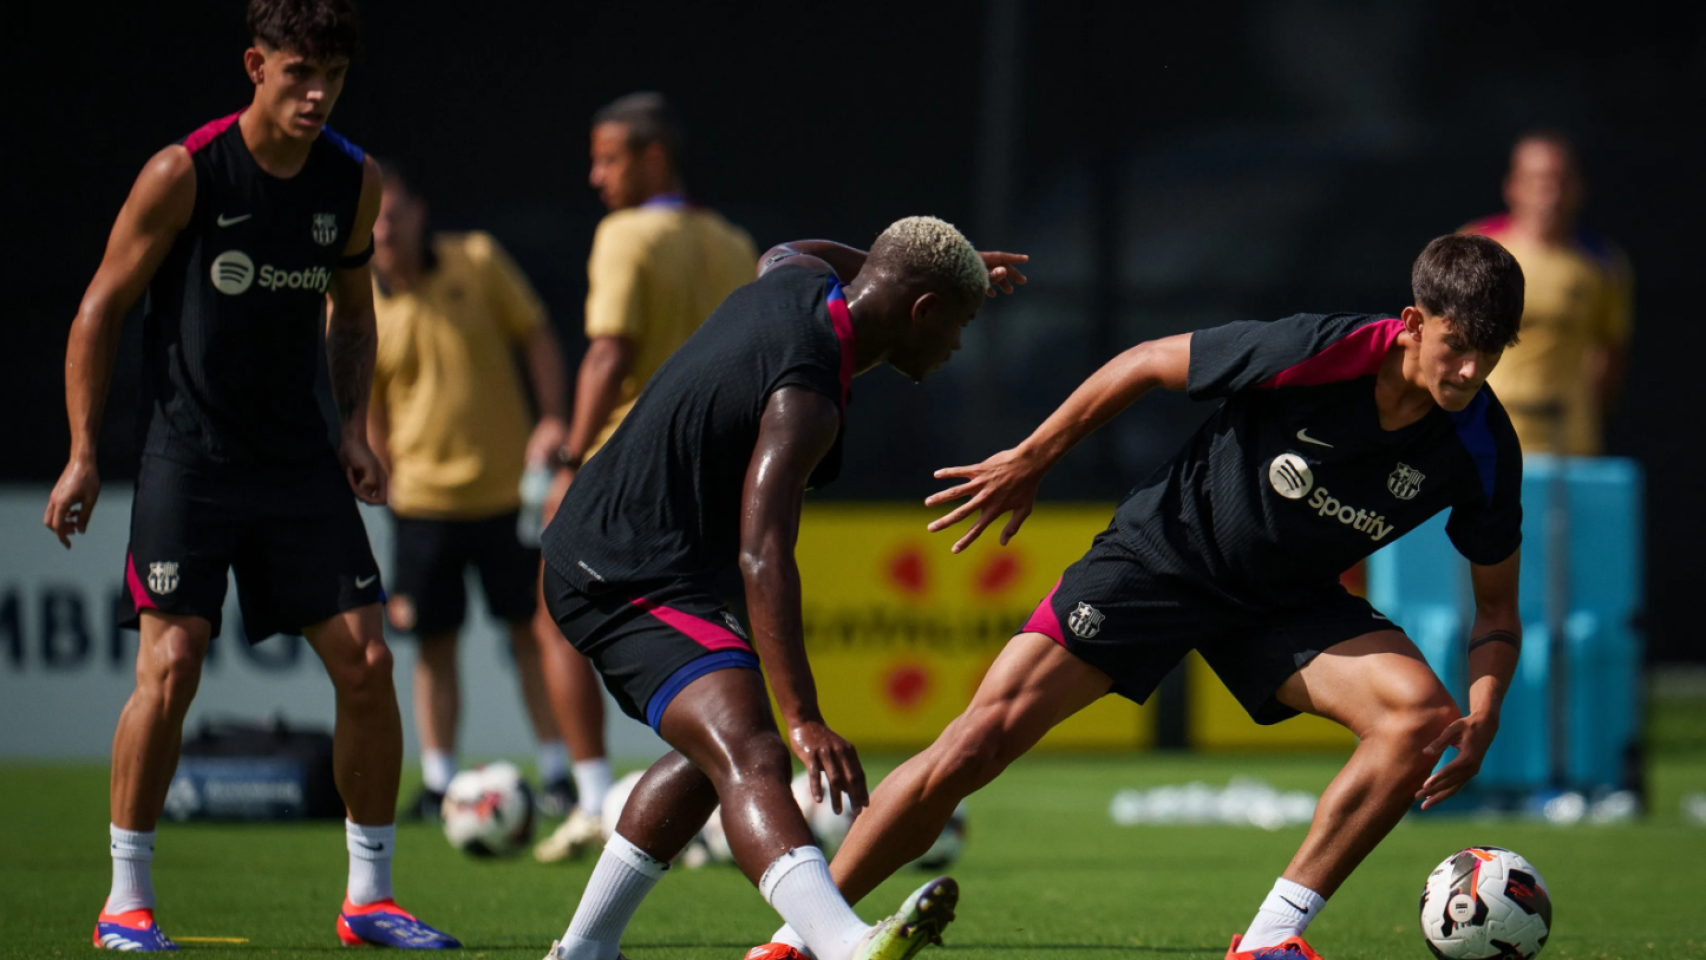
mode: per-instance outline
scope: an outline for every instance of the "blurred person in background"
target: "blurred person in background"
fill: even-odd
[[[1618,396],[1624,374],[1632,322],[1633,275],[1627,258],[1613,244],[1582,229],[1577,222],[1587,190],[1574,145],[1560,133],[1544,131],[1526,134],[1514,144],[1502,192],[1509,212],[1469,224],[1464,231],[1493,238],[1507,248],[1522,266],[1527,286],[1519,343],[1510,348],[1489,380],[1506,406],[1525,452],[1594,456],[1601,454],[1604,416]]]
[[[356,502],[385,503],[387,474],[367,442],[366,423],[375,348],[375,322],[369,266],[382,189],[378,165],[327,125],[360,45],[360,19],[349,0],[250,0],[243,67],[254,88],[251,104],[158,151],[145,165],[112,226],[104,256],[71,325],[64,370],[72,446],[43,518],[65,546],[86,529],[101,490],[95,452],[124,316],[145,292],[142,413],[147,425],[131,515],[122,625],[140,630],[134,685],[114,732],[110,786],[112,885],[92,936],[95,947],[144,953],[178,949],[155,922],[152,871],[157,826],[179,758],[184,718],[197,692],[211,639],[220,632],[228,579],[234,573],[246,638],[257,643],[277,633],[302,634],[323,664],[336,693],[333,774],[347,813],[348,886],[333,929],[341,942],[419,949],[455,948],[459,941],[418,921],[393,900],[392,865],[403,737],[380,610],[384,590]],[[339,440],[333,449],[314,388],[319,370],[328,371]],[[247,845],[232,844],[205,883],[251,866]]]
[[[632,407],[646,381],[730,293],[752,279],[757,256],[751,237],[715,212],[688,200],[683,175],[685,124],[668,100],[656,92],[639,92],[619,98],[598,111],[592,119],[590,183],[610,212],[597,227],[589,260],[585,331],[590,344],[578,372],[573,419],[556,459],[557,473],[547,500],[546,522],[583,463],[603,446]],[[580,806],[558,829],[535,848],[535,857],[545,863],[568,859],[603,842],[599,821],[611,774],[603,755],[603,702],[590,664],[567,643],[545,643],[545,663],[559,722],[574,755]],[[554,635],[558,628],[540,604],[540,636]]]
[[[470,565],[478,571],[490,614],[506,625],[528,719],[536,738],[543,813],[564,817],[575,804],[567,754],[547,699],[534,624],[539,551],[518,537],[524,464],[545,461],[566,436],[565,367],[557,339],[531,286],[494,238],[484,232],[428,232],[428,203],[405,169],[389,159],[384,165],[382,204],[375,226],[374,291],[378,344],[368,421],[370,444],[387,463],[396,525],[387,616],[393,628],[414,635],[419,649],[414,672],[415,725],[421,748],[423,787],[404,813],[435,819],[456,768],[456,739],[460,708],[457,641],[467,608],[465,574]],[[514,358],[523,355],[539,418],[530,415]]]

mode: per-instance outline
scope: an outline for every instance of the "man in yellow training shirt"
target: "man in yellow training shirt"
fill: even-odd
[[[749,236],[716,213],[687,199],[682,173],[685,130],[678,114],[661,94],[645,92],[624,96],[601,109],[592,119],[590,184],[610,211],[597,228],[588,265],[589,286],[584,326],[590,345],[578,371],[573,418],[558,458],[559,469],[546,510],[553,511],[581,464],[610,438],[654,372],[729,294],[755,277],[757,253]],[[602,702],[591,666],[564,641],[544,645],[546,672],[559,722],[581,767],[578,739],[590,730],[603,730]],[[570,858],[604,842],[596,827],[603,797],[578,776],[581,816],[573,816],[534,850],[537,858],[546,862]],[[541,635],[558,629],[540,603]]]
[[[1544,132],[1525,135],[1515,144],[1503,190],[1509,212],[1471,224],[1464,230],[1497,239],[1517,259],[1526,280],[1526,299],[1518,343],[1507,350],[1488,380],[1509,413],[1524,452],[1555,452],[1591,457],[1601,453],[1603,414],[1616,397],[1623,375],[1632,321],[1632,273],[1626,257],[1613,245],[1580,229],[1577,220],[1586,190],[1573,146],[1559,134]]]
[[[434,818],[455,768],[455,743],[460,704],[456,640],[466,612],[465,571],[477,568],[489,610],[507,626],[527,713],[538,743],[543,809],[565,815],[574,803],[566,752],[547,700],[533,623],[539,551],[518,541],[520,484],[525,462],[546,460],[565,435],[565,365],[540,301],[496,240],[484,233],[427,233],[425,201],[392,163],[387,163],[375,235],[374,274],[378,343],[369,421],[370,444],[387,462],[392,480],[390,504],[397,521],[387,614],[394,628],[414,634],[420,644],[414,679],[415,724],[422,747],[423,789],[408,812]],[[514,362],[523,353],[541,418],[533,423]]]

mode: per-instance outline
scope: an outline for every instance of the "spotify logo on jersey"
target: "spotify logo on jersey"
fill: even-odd
[[[219,292],[234,296],[244,293],[251,287],[255,274],[255,268],[250,256],[238,250],[228,250],[214,259],[210,272],[213,285]]]
[[[1275,457],[1268,470],[1268,478],[1275,491],[1283,497],[1290,499],[1300,499],[1309,493],[1314,484],[1312,470],[1303,458],[1293,453],[1288,452]]]

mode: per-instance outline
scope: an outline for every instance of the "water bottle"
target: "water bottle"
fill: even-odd
[[[552,483],[552,471],[547,465],[529,465],[524,473],[520,485],[521,506],[518,513],[516,534],[519,542],[530,549],[539,547],[543,528],[543,507]]]

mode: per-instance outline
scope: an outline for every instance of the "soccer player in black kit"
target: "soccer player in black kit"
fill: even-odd
[[[1307,923],[1417,798],[1429,807],[1451,796],[1476,773],[1498,726],[1500,704],[1517,662],[1521,631],[1517,614],[1521,457],[1510,421],[1484,381],[1518,331],[1524,282],[1516,261],[1496,242],[1454,235],[1430,242],[1412,268],[1413,304],[1398,315],[1300,315],[1273,322],[1239,322],[1140,344],[1103,366],[1024,442],[977,465],[937,471],[963,481],[926,502],[967,501],[930,526],[937,531],[979,515],[953,549],[962,549],[1005,513],[1004,544],[1030,513],[1042,476],[1076,443],[1153,387],[1224,402],[1174,458],[1128,494],[1086,555],[1071,566],[990,668],[968,709],[928,748],[885,778],[837,853],[832,872],[850,903],[928,848],[960,800],[989,782],[1059,722],[1111,691],[1142,703],[1188,650],[1196,648],[1255,720],[1268,725],[1305,712],[1335,720],[1357,734],[1359,747],[1320,799],[1308,837],[1228,956],[1234,960],[1319,960],[1302,936]],[[1442,510],[1450,510],[1447,533],[1471,566],[1476,612],[1469,643],[1470,693],[1465,715],[1401,629],[1338,584],[1340,573]],[[771,947],[801,946],[799,934],[784,927]],[[1459,754],[1430,776],[1448,746]]]
[[[645,896],[719,803],[733,856],[751,882],[824,960],[904,960],[938,938],[958,898],[953,881],[938,877],[914,892],[896,914],[872,927],[860,921],[838,892],[791,793],[789,748],[806,764],[814,797],[863,807],[868,795],[855,749],[825,725],[803,644],[800,581],[793,554],[804,492],[834,480],[841,468],[843,427],[851,378],[884,362],[917,381],[948,359],[992,284],[1011,291],[1022,256],[977,253],[952,225],[915,216],[890,225],[867,254],[838,244],[808,240],[774,248],[760,260],[760,279],[735,291],[655,373],[608,444],[581,469],[543,538],[545,602],[568,640],[591,661],[624,712],[651,725],[674,750],[652,766],[630,795],[568,928],[548,955],[555,960],[617,960],[622,932]],[[744,582],[752,639],[716,594],[716,581],[737,568]],[[766,678],[788,729],[785,742],[772,716]]]
[[[380,195],[380,170],[359,148],[325,126],[359,42],[359,25],[349,0],[251,0],[247,15],[254,41],[243,57],[255,94],[247,109],[201,127],[148,161],[114,223],[105,254],[71,328],[65,374],[73,450],[43,518],[64,544],[87,527],[100,490],[95,449],[122,318],[144,293],[145,434],[124,573],[133,625],[140,627],[136,688],[121,714],[114,742],[111,787],[113,885],[92,937],[99,948],[146,951],[176,949],[155,922],[150,867],[157,823],[177,761],[184,721],[211,638],[219,631],[228,570],[235,571],[246,633],[254,641],[279,632],[303,634],[325,665],[336,691],[335,780],[348,810],[349,885],[335,927],[341,941],[426,949],[458,946],[457,941],[415,920],[392,900],[390,869],[403,738],[390,658],[381,633],[379,576],[355,502],[384,503],[386,475],[364,438],[376,338],[368,261]],[[315,395],[317,366],[327,363],[343,439],[334,452]],[[323,308],[326,356],[316,354]]]

